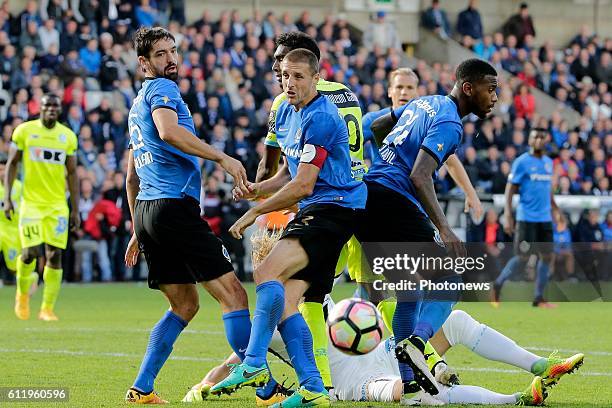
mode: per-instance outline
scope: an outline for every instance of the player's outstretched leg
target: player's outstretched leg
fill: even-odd
[[[151,332],[146,352],[137,377],[133,385],[127,392],[125,399],[127,403],[147,404],[152,403],[156,404],[167,403],[154,393],[154,382],[159,372],[172,352],[173,345],[180,334],[198,311],[198,294],[195,284],[164,284],[159,287],[168,299],[171,307],[158,322]]]
[[[517,405],[534,406],[538,406],[543,405],[545,399],[547,398],[548,394],[546,389],[542,378],[538,376],[535,376],[530,385],[519,395],[517,395]]]
[[[499,306],[501,290],[506,280],[510,278],[515,272],[519,266],[520,259],[519,256],[515,255],[508,261],[497,278],[493,284],[492,297],[491,302],[494,307],[498,307]]]
[[[57,321],[58,319],[54,312],[55,304],[58,297],[61,285],[63,273],[61,255],[62,257],[62,249],[48,244],[45,244],[45,251],[47,262],[44,268],[43,277],[44,283],[43,294],[43,298],[40,311],[38,318],[44,321]]]
[[[535,289],[534,300],[532,304],[534,307],[547,308],[554,308],[558,306],[556,304],[545,301],[544,296],[544,291],[549,279],[549,271],[550,259],[540,259],[537,264],[536,275],[536,284]]]
[[[332,387],[332,382],[328,354],[327,355],[328,340],[325,320],[323,310],[322,298],[320,302],[310,301],[304,301],[299,307],[300,312],[309,328],[312,335],[313,343],[313,347],[315,362],[320,373],[325,387],[328,389]]]
[[[241,364],[233,367],[229,375],[224,379],[211,388],[212,395],[229,394],[244,386],[262,386],[270,379],[270,373],[266,363],[267,349],[275,329],[282,315],[285,301],[285,290],[283,284],[275,280],[259,283],[256,288],[257,298],[255,311],[253,318],[251,334],[245,358]]]
[[[531,368],[531,372],[542,377],[546,386],[551,386],[556,384],[563,375],[569,374],[581,367],[584,361],[584,353],[578,353],[567,358],[561,358],[557,357],[557,352],[553,352],[548,358],[543,358],[537,361]]]
[[[16,274],[17,286],[15,302],[15,313],[18,318],[22,320],[27,320],[30,316],[29,300],[30,296],[29,292],[35,280],[38,281],[38,274],[34,272],[36,265],[36,257],[28,263],[25,263],[23,259],[23,255],[19,255],[16,264]]]

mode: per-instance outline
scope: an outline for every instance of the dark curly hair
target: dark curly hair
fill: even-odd
[[[134,33],[134,46],[138,56],[148,57],[155,43],[160,40],[165,39],[175,40],[174,36],[167,30],[161,27],[155,27],[151,28],[145,27],[141,27]]]
[[[297,31],[290,32],[284,33],[277,37],[276,42],[277,47],[282,45],[291,49],[292,50],[300,48],[306,49],[310,51],[316,56],[317,60],[320,60],[320,51],[318,46],[316,42],[313,38],[303,32]]]

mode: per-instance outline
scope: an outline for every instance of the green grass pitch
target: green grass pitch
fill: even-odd
[[[36,315],[41,299],[41,290],[37,292],[32,301],[32,319],[18,322],[13,313],[14,286],[0,289],[0,387],[68,387],[71,400],[67,403],[0,403],[1,407],[36,406],[105,407],[124,406],[123,396],[135,377],[147,343],[149,331],[168,306],[159,292],[149,290],[146,285],[128,284],[67,285],[62,288],[56,311],[61,321],[49,323],[38,321]],[[497,329],[539,355],[546,355],[558,348],[563,356],[579,350],[586,354],[584,366],[574,374],[564,377],[558,385],[551,389],[546,404],[551,407],[612,407],[612,391],[609,386],[612,376],[612,303],[563,303],[553,310],[534,309],[527,303],[504,303],[497,311],[485,303],[469,303],[456,306],[473,314],[476,319]],[[156,388],[164,398],[178,406],[188,387],[199,381],[209,369],[220,362],[231,351],[224,336],[219,309],[212,299],[202,291],[200,312],[175,344],[172,356],[157,378]],[[484,386],[499,392],[510,393],[524,390],[532,376],[513,367],[485,360],[458,346],[445,357],[459,371],[462,383]],[[214,398],[204,405],[217,408],[254,406],[253,389],[244,389],[230,397]],[[350,296],[354,285],[346,284],[336,288],[333,295],[336,300]],[[276,378],[281,373],[292,375],[283,364],[271,361]],[[386,406],[372,403],[343,403],[336,406]],[[255,299],[253,285],[248,285],[251,308]]]

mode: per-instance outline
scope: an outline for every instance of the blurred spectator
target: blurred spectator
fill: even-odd
[[[376,19],[369,23],[364,34],[363,41],[366,48],[372,51],[376,45],[384,50],[391,49],[401,50],[401,45],[395,25],[386,20],[386,14],[383,10],[376,13]]]
[[[536,109],[536,103],[535,98],[526,84],[520,84],[518,92],[514,98],[514,104],[516,111],[516,116],[520,118],[524,118],[530,120],[532,119]]]
[[[477,8],[477,0],[469,0],[468,7],[459,13],[457,23],[457,32],[464,37],[466,35],[475,40],[480,40],[483,36],[483,28],[480,14]]]
[[[439,4],[439,0],[432,0],[431,6],[422,13],[421,18],[421,24],[426,28],[431,30],[435,32],[443,38],[447,38],[451,36],[450,25],[445,11],[441,9]]]
[[[524,40],[526,35],[536,36],[536,34],[533,22],[529,12],[527,3],[521,3],[519,9],[519,13],[512,16],[507,20],[503,27],[503,32],[506,37],[510,35],[515,36],[518,42],[518,46],[523,46]]]
[[[572,238],[567,216],[559,211],[555,216],[553,227],[553,235],[555,259],[551,273],[552,276],[556,276],[557,280],[564,280],[569,279],[576,282],[574,263],[574,257],[572,247]]]

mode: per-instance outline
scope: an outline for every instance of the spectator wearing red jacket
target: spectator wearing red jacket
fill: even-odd
[[[518,94],[514,96],[514,103],[516,111],[516,116],[530,120],[531,120],[535,112],[536,106],[535,97],[531,92],[527,84],[524,83],[519,86]]]
[[[84,231],[88,234],[97,242],[97,255],[102,281],[110,281],[112,278],[112,271],[110,263],[109,250],[109,243],[121,222],[122,214],[113,201],[109,199],[108,195],[109,191],[105,191],[102,198],[94,204],[84,224]]]

